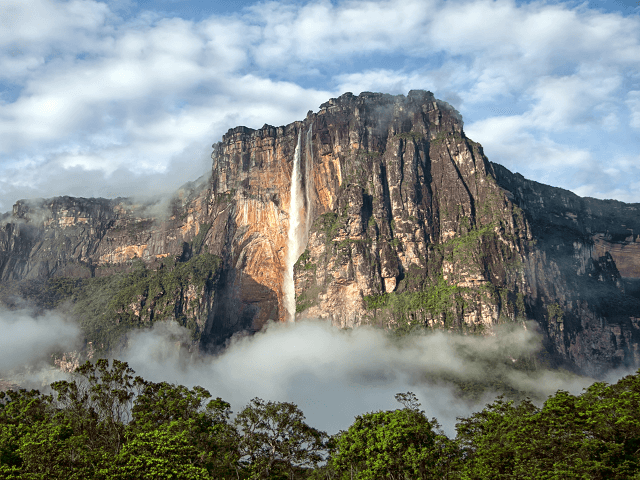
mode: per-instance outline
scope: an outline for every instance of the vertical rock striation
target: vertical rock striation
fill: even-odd
[[[179,278],[171,295],[146,287],[120,313],[148,325],[155,310],[194,322],[201,347],[220,345],[235,332],[259,330],[268,320],[283,321],[293,316],[295,288],[295,318],[322,317],[343,328],[367,324],[403,329],[425,326],[463,332],[487,332],[497,323],[535,320],[544,334],[546,348],[554,360],[595,375],[612,366],[640,365],[640,205],[580,198],[566,191],[527,180],[487,160],[480,145],[465,137],[461,115],[427,91],[411,91],[406,97],[367,92],[331,99],[301,121],[280,127],[232,128],[213,147],[211,176],[184,187],[169,202],[166,212],[127,200],[59,198],[18,203],[3,219],[0,231],[0,278],[4,285],[47,279],[93,279],[134,273],[136,261],[145,264],[144,278]],[[176,306],[195,301],[201,305],[167,310],[170,298]],[[188,263],[209,254],[201,264]]]
[[[348,94],[324,104],[314,119],[315,145],[320,159],[313,168],[319,216],[311,228],[308,246],[295,268],[299,316],[328,318],[337,326],[348,327],[369,323],[388,326],[406,323],[478,331],[499,321],[502,303],[498,289],[522,294],[524,278],[520,266],[531,235],[521,211],[510,202],[495,181],[492,168],[484,156],[481,147],[464,136],[461,116],[446,103],[436,100],[430,92],[412,91],[407,97],[365,93],[358,97]],[[510,318],[526,314],[512,309]]]

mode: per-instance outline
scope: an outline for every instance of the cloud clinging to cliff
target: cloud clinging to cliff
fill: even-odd
[[[278,125],[300,119],[331,96],[364,90],[406,94],[411,89],[428,88],[463,114],[467,135],[484,145],[488,157],[531,178],[596,196],[638,202],[640,103],[640,6],[633,2],[434,0],[382,1],[240,2],[120,2],[28,0],[10,1],[0,5],[0,210],[7,211],[16,199],[67,194],[114,196],[167,191],[208,171],[210,147],[227,129],[241,124],[257,128],[266,123]]]
[[[127,352],[122,356],[138,374],[151,381],[168,381],[191,386],[200,385],[231,403],[236,412],[254,396],[269,400],[294,402],[303,410],[310,424],[333,433],[350,426],[354,416],[365,412],[399,408],[393,396],[400,392],[412,391],[417,394],[427,415],[436,417],[449,435],[454,433],[455,417],[468,415],[493,399],[490,395],[473,405],[457,399],[452,392],[451,385],[444,383],[427,383],[426,378],[436,376],[468,380],[488,379],[488,368],[499,368],[500,362],[536,351],[540,346],[538,336],[530,330],[518,329],[495,336],[475,337],[438,333],[395,342],[382,331],[363,327],[350,331],[343,331],[319,320],[292,324],[274,324],[253,336],[238,339],[218,357],[191,355],[179,350],[176,342],[189,339],[189,332],[176,324],[162,323],[133,337]],[[543,398],[561,388],[577,393],[591,383],[589,379],[564,376],[558,372],[541,371],[531,374],[504,368],[503,376],[511,387],[536,393]]]
[[[0,368],[4,371],[19,367],[32,365],[42,360],[50,360],[49,355],[54,352],[68,351],[77,348],[77,344],[80,334],[79,328],[74,324],[51,312],[36,317],[30,312],[25,310],[15,311],[2,310],[0,314]]]

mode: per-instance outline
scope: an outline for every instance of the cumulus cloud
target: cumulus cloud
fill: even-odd
[[[592,172],[583,172],[581,177],[579,177],[577,182],[580,186],[574,189],[575,193],[582,196],[587,196],[604,199],[616,199],[631,203],[638,203],[639,199],[637,192],[640,191],[640,155],[637,154],[633,155],[617,155],[610,158],[605,166],[596,165],[596,162],[592,162],[593,167]],[[597,176],[592,173],[597,171]]]
[[[386,69],[379,69],[361,72],[337,75],[335,78],[339,85],[338,90],[346,92],[349,91],[357,95],[364,91],[369,91],[382,92],[396,95],[401,94],[405,94],[415,86],[419,86],[420,89],[431,90],[430,85],[416,73],[408,75],[402,72]]]
[[[413,0],[400,3],[389,1],[361,1],[333,3],[325,0],[299,5],[273,1],[255,4],[244,17],[249,23],[260,25],[261,41],[253,46],[255,61],[261,66],[269,69],[287,67],[292,60],[324,62],[338,58],[373,52],[390,52],[402,49],[410,53],[428,46],[418,46],[424,38],[423,30],[431,21],[437,2],[430,0]]]
[[[613,102],[613,94],[621,84],[622,79],[619,74],[604,71],[600,68],[585,68],[575,74],[557,78],[547,77],[541,78],[533,88],[531,94],[536,100],[535,106],[524,116],[524,120],[532,127],[552,131],[564,131],[584,127],[588,124],[600,121],[598,126],[602,127],[602,120],[597,118],[599,112],[610,112],[614,109]]]
[[[483,144],[489,158],[536,180],[545,180],[538,161],[563,175],[553,177],[554,183],[577,191],[588,186],[582,179],[595,162],[604,162],[599,146],[612,137],[609,156],[622,157],[638,150],[638,76],[640,64],[640,18],[624,9],[596,10],[584,3],[453,0],[367,1],[258,2],[234,13],[212,11],[195,19],[140,9],[132,2],[104,3],[91,0],[28,0],[0,5],[0,184],[0,209],[7,210],[18,197],[70,194],[99,195],[112,191],[122,196],[157,183],[170,190],[208,170],[209,146],[235,125],[285,124],[304,117],[307,111],[346,91],[381,91],[406,94],[410,89],[426,88],[461,112],[472,138]],[[612,176],[609,185],[600,184],[595,190],[615,192],[622,200],[635,196],[629,185],[616,183]],[[524,148],[503,146],[524,139]]]
[[[626,103],[629,109],[630,113],[630,125],[634,128],[640,130],[640,90],[636,90],[628,92]]]
[[[49,312],[39,316],[35,316],[27,310],[13,311],[2,310],[0,316],[0,370],[5,371],[28,365],[35,365],[41,361],[49,359],[50,354],[57,351],[69,351],[77,347],[80,331],[76,325],[65,320],[57,314]]]
[[[191,386],[200,385],[231,403],[236,411],[255,396],[269,400],[294,402],[304,411],[310,424],[334,433],[349,426],[355,416],[370,411],[399,408],[393,394],[408,391],[416,392],[427,415],[437,417],[449,435],[453,435],[457,416],[464,416],[479,410],[492,399],[493,392],[474,404],[459,399],[444,379],[484,381],[489,379],[488,370],[500,369],[506,382],[515,389],[531,392],[543,398],[561,388],[577,393],[590,384],[592,380],[549,371],[529,373],[506,368],[503,363],[532,354],[540,348],[540,339],[531,328],[500,332],[497,336],[477,337],[452,335],[439,332],[426,336],[395,340],[380,330],[364,327],[348,331],[340,330],[322,321],[306,321],[293,324],[274,324],[253,336],[236,339],[221,355],[213,357],[188,354],[178,346],[189,338],[188,331],[174,323],[161,323],[132,337],[127,350],[121,355],[139,375],[154,381],[168,381]]]
[[[109,8],[106,4],[89,0],[75,0],[67,2],[55,2],[44,0],[9,0],[0,6],[0,46],[11,47],[16,56],[21,55],[34,57],[41,56],[40,60],[44,62],[44,56],[53,53],[55,57],[65,55],[59,50],[64,49],[66,54],[68,50],[75,51],[79,49],[90,50],[100,45],[96,40],[96,31],[100,31],[105,27],[105,23],[110,14]],[[21,69],[2,70],[1,76],[24,73]]]
[[[501,157],[518,157],[523,149],[528,153],[528,169],[548,169],[555,166],[562,167],[569,165],[580,166],[592,157],[587,149],[580,149],[555,142],[550,136],[543,134],[538,137],[523,127],[527,122],[521,116],[493,117],[470,125],[465,129],[468,136],[472,138],[482,138],[484,147],[493,151]]]

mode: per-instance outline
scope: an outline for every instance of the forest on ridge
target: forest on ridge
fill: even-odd
[[[0,392],[0,479],[79,479],[292,479],[510,479],[640,479],[640,371],[611,384],[596,382],[577,396],[560,389],[539,407],[527,399],[517,402],[499,397],[479,412],[458,420],[455,438],[446,437],[435,418],[427,418],[413,392],[395,394],[403,408],[359,414],[349,427],[332,436],[307,424],[303,413],[295,404],[254,398],[234,417],[228,403],[203,388],[147,381],[136,374],[125,361],[101,359],[81,365],[68,380],[52,382],[50,394],[24,389]]]

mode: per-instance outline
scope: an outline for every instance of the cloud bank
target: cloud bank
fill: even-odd
[[[8,210],[16,199],[57,195],[112,196],[166,192],[205,173],[210,167],[210,145],[230,128],[243,124],[257,129],[265,123],[282,125],[304,117],[307,111],[344,92],[379,91],[405,95],[410,89],[428,89],[460,111],[465,120],[466,134],[483,145],[489,158],[530,178],[568,188],[580,194],[637,202],[640,184],[640,5],[608,2],[475,0],[341,1],[315,0],[305,3],[273,1],[257,2],[236,11],[211,9],[189,16],[177,4],[155,11],[134,2],[104,3],[92,0],[10,0],[0,5],[0,210]]]
[[[5,371],[26,366],[33,366],[43,361],[51,360],[50,355],[55,352],[67,351],[75,349],[80,336],[80,330],[76,325],[65,320],[54,312],[48,312],[40,316],[35,316],[27,310],[13,311],[2,310],[0,314],[0,370]]]
[[[393,395],[400,392],[414,391],[427,415],[436,417],[448,435],[455,435],[456,417],[469,415],[493,400],[494,391],[476,403],[470,403],[457,398],[451,385],[443,381],[435,382],[435,377],[480,381],[491,378],[487,368],[500,368],[500,362],[533,353],[540,348],[539,336],[530,329],[500,332],[497,336],[477,337],[445,334],[441,332],[397,341],[380,330],[364,327],[346,331],[338,329],[323,321],[306,321],[293,324],[274,324],[250,337],[239,338],[217,357],[188,354],[179,348],[180,342],[188,340],[188,331],[174,323],[157,323],[152,329],[141,331],[132,337],[128,348],[119,358],[126,360],[136,373],[151,381],[167,381],[190,386],[200,385],[231,403],[235,411],[239,411],[250,399],[257,396],[267,400],[295,402],[303,411],[310,425],[334,433],[349,426],[356,415],[371,411],[400,408]],[[511,387],[535,393],[543,399],[562,388],[578,394],[594,380],[548,371],[530,373],[504,368],[504,376]]]

